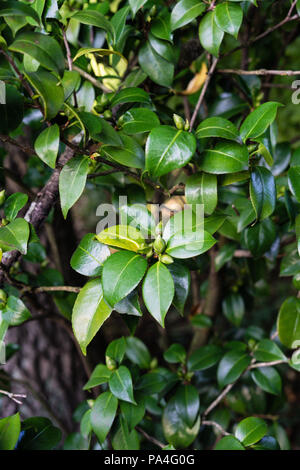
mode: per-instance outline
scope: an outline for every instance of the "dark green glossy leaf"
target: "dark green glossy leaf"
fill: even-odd
[[[233,436],[225,436],[219,441],[217,443],[214,449],[215,450],[223,450],[221,451],[228,450],[236,450],[240,451],[241,450],[245,450],[244,446],[242,445],[240,441]]]
[[[171,87],[173,81],[174,69],[174,65],[162,57],[156,52],[148,41],[140,48],[138,57],[139,59],[139,63],[144,72],[149,76],[151,80],[160,85],[166,87]]]
[[[219,53],[219,49],[222,42],[224,36],[224,32],[220,29],[216,23],[215,18],[215,11],[210,11],[204,16],[200,23],[199,30],[199,34],[200,42],[203,48],[210,53],[217,57]]]
[[[19,250],[22,254],[26,254],[27,250],[27,245],[29,237],[30,232],[28,223],[25,219],[17,218],[11,222],[7,225],[0,228],[0,248],[4,251]]]
[[[215,345],[206,345],[195,351],[191,355],[188,360],[188,366],[189,370],[193,371],[200,370],[204,370],[213,366],[220,360],[223,354],[222,349]]]
[[[228,120],[220,117],[211,117],[213,118],[208,118],[201,122],[201,124],[197,127],[196,134],[197,138],[202,139],[202,138],[215,137],[236,141],[239,136],[238,130],[235,125]]]
[[[122,130],[126,133],[130,135],[147,132],[151,131],[154,128],[160,125],[160,121],[156,114],[152,111],[148,109],[144,108],[133,108],[125,113],[122,117]]]
[[[172,344],[164,353],[164,358],[167,362],[176,364],[177,363],[184,363],[185,361],[186,356],[186,352],[182,345],[178,344]]]
[[[80,243],[75,251],[72,256],[70,263],[73,269],[83,275],[88,276],[96,276],[101,274],[102,270],[102,266],[104,262],[108,257],[110,255],[110,251],[106,245],[102,244],[96,239],[94,234],[86,234],[82,239]]]
[[[110,392],[105,392],[98,396],[94,403],[91,413],[90,419],[92,428],[96,435],[100,443],[104,442],[107,435],[110,430],[116,414],[118,403],[117,398]]]
[[[300,335],[300,300],[295,297],[290,297],[285,300],[280,309],[279,314],[277,320],[277,327],[279,338],[283,345],[289,348],[294,348],[299,347]]]
[[[204,204],[204,212],[207,214],[211,214],[215,209],[218,201],[217,188],[217,179],[216,175],[214,175],[202,172],[203,173],[194,174],[189,177],[186,182],[185,191],[186,200],[190,204]]]
[[[214,149],[206,150],[202,155],[200,163],[201,169],[209,173],[217,174],[236,173],[244,170],[248,163],[248,151],[246,145],[241,145],[237,143],[222,142],[217,144]]]
[[[143,283],[143,298],[147,308],[153,317],[164,327],[165,317],[174,297],[174,281],[167,267],[162,262],[157,262],[149,269]]]
[[[261,105],[252,112],[247,117],[243,123],[240,129],[240,136],[244,142],[248,139],[254,139],[262,135],[271,124],[275,120],[278,108],[282,104],[275,102],[268,102]]]
[[[15,326],[19,325],[23,323],[31,317],[31,315],[29,311],[23,302],[18,298],[12,295],[10,295],[7,300],[5,307],[2,312],[2,318],[10,325]]]
[[[140,339],[133,337],[128,337],[126,340],[126,355],[133,363],[137,365],[142,369],[149,369],[151,361],[151,356],[148,349],[144,343]]]
[[[59,128],[57,124],[46,128],[38,137],[35,141],[34,146],[36,152],[39,157],[43,161],[51,168],[55,169],[56,160],[58,153],[60,140],[59,139],[60,135],[59,134]]]
[[[268,217],[272,214],[275,209],[276,203],[276,190],[275,181],[273,176],[271,172],[267,169],[263,167],[257,166],[251,173],[250,192],[250,196],[252,204],[256,214],[257,220],[262,220]]]
[[[172,11],[171,16],[171,27],[172,31],[176,30],[176,29],[180,28],[189,23],[203,13],[205,9],[205,5],[197,0],[180,0],[175,6]]]
[[[286,357],[281,350],[274,341],[273,341],[269,339],[262,339],[257,345],[253,353],[254,356],[257,361],[266,362],[270,362],[280,360],[287,361]]]
[[[235,382],[246,369],[249,365],[251,361],[251,357],[247,354],[242,351],[236,350],[231,350],[224,356],[219,364],[217,373],[217,377],[220,387],[223,387],[231,383]]]
[[[234,5],[229,1],[221,4],[218,4],[215,10],[215,20],[220,29],[227,33],[232,35],[237,38],[239,30],[241,26],[243,17],[243,11],[240,5]]]
[[[178,262],[175,262],[167,266],[171,274],[174,282],[175,292],[173,300],[173,304],[179,313],[183,315],[184,311],[185,304],[188,298],[191,280],[190,270],[184,265]]]
[[[131,375],[128,369],[124,366],[120,366],[119,369],[115,370],[111,376],[109,380],[109,387],[114,396],[115,396],[121,400],[131,403],[136,404],[133,395],[133,391],[132,380]]]
[[[28,196],[25,194],[17,192],[16,192],[11,195],[5,200],[4,209],[5,217],[8,221],[12,221],[17,217],[18,213],[26,204],[28,200]]]
[[[267,425],[262,419],[254,417],[250,417],[241,421],[238,425],[235,432],[235,437],[242,442],[245,446],[249,446],[254,444],[264,437],[267,432]]]
[[[44,111],[44,116],[46,120],[50,120],[54,118],[63,106],[64,98],[64,91],[62,87],[57,80],[51,73],[41,70],[37,72],[26,73],[26,77],[31,84],[39,95],[41,99],[43,105]]]
[[[64,218],[66,218],[69,210],[75,203],[81,195],[85,187],[88,172],[89,168],[89,158],[84,156],[75,156],[64,166],[60,174],[59,181],[59,187],[60,199],[62,211]]]
[[[239,327],[245,313],[245,306],[244,301],[241,295],[236,293],[232,293],[225,297],[222,303],[222,309],[225,316],[234,326]]]
[[[282,383],[281,378],[279,374],[275,368],[271,367],[264,367],[260,368],[256,368],[251,371],[251,376],[255,383],[263,390],[274,395],[280,395],[281,393]]]

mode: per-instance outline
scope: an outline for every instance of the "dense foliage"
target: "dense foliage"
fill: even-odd
[[[297,131],[297,73],[300,0],[113,0],[50,0],[0,1],[0,88],[1,192],[0,339],[7,361],[0,369],[0,393],[2,400],[0,426],[0,449],[224,449],[226,450],[299,448],[299,417],[300,276],[300,152]],[[22,353],[22,344],[8,343],[11,330],[44,321],[49,316],[73,336],[88,380],[70,385],[84,390],[86,399],[76,406],[73,429],[59,429],[59,410],[40,409],[42,417],[29,415],[22,409],[33,389],[15,393],[18,378],[8,364]],[[59,259],[58,232],[66,232],[64,253],[71,247],[73,254]],[[7,416],[6,407],[13,399],[17,413]],[[115,221],[107,227],[102,223],[108,213]],[[74,252],[71,242],[75,232],[78,244]]]

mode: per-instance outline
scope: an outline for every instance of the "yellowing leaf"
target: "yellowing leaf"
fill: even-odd
[[[186,89],[180,94],[184,95],[190,95],[195,93],[201,89],[207,78],[207,73],[208,71],[207,66],[205,62],[203,62],[201,68],[200,72],[196,73],[194,77],[189,83]]]

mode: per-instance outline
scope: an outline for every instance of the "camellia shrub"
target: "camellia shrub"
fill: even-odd
[[[298,86],[300,0],[101,0],[0,1],[0,182],[1,186],[0,345],[1,356],[0,383],[0,449],[97,449],[129,450],[190,449],[203,450],[286,449],[299,448],[300,290],[300,167]],[[38,383],[28,386],[27,377],[22,377],[22,358],[35,369],[38,340],[22,339],[22,331],[33,332],[36,324],[50,325],[51,321],[69,334],[80,366],[70,361],[63,341],[55,339],[47,346],[49,366]],[[68,407],[62,400],[42,400],[39,411],[31,414],[26,402],[38,400],[37,387],[45,397],[57,393],[51,379],[59,358],[69,364],[67,378],[60,372],[60,380],[79,401],[72,404],[73,422],[66,428],[60,414]],[[37,336],[46,338],[50,327],[44,327]],[[81,379],[67,379],[80,370]]]

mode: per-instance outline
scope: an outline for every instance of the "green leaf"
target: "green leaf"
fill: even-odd
[[[60,174],[59,179],[59,187],[60,199],[62,211],[64,218],[66,218],[69,210],[75,203],[81,195],[85,187],[87,176],[89,169],[89,158],[85,156],[75,156],[65,164]]]
[[[151,131],[154,128],[159,126],[160,124],[159,118],[157,116],[154,112],[146,108],[133,108],[125,113],[121,118],[122,130],[127,134],[132,135]]]
[[[279,314],[277,320],[277,327],[278,335],[280,340],[283,345],[289,348],[296,348],[299,346],[300,334],[300,300],[295,297],[290,297],[285,300],[280,309]]]
[[[115,32],[111,22],[106,19],[105,16],[96,10],[87,8],[81,11],[77,11],[73,16],[72,14],[72,19],[76,19],[78,21],[83,24],[94,26],[98,28],[103,29],[110,34],[115,42]]]
[[[225,297],[222,303],[222,309],[225,316],[234,326],[239,327],[244,316],[245,312],[245,306],[244,301],[241,295],[236,293],[232,293]]]
[[[213,366],[222,358],[223,354],[222,349],[215,345],[206,345],[197,350],[192,353],[188,360],[188,369],[191,371],[204,370],[209,368]]]
[[[143,418],[145,414],[145,408],[144,401],[141,402],[135,405],[132,404],[127,402],[121,401],[120,406],[121,412],[123,417],[127,424],[129,431],[133,430],[135,426],[136,426],[140,423]]]
[[[22,433],[20,436],[17,447],[18,450],[51,450],[58,445],[61,439],[62,435],[61,431],[57,428],[53,426],[51,422],[48,418],[40,417],[35,417],[26,419],[22,423]]]
[[[104,263],[103,268],[102,283],[103,285],[104,297],[112,307],[129,294],[139,283],[143,277],[147,268],[147,261],[141,256],[129,251],[121,251],[111,255]]]
[[[35,151],[39,157],[44,162],[49,166],[54,169],[56,164],[56,159],[58,154],[60,138],[59,131],[59,127],[56,123],[54,125],[46,128],[38,137],[35,141],[34,145]]]
[[[169,401],[164,410],[162,421],[163,429],[166,440],[176,448],[182,449],[188,447],[195,439],[199,431],[200,425],[200,416],[198,415],[199,405],[199,400],[197,391],[192,386],[188,385],[178,389],[176,393]]]
[[[180,0],[175,6],[172,11],[171,16],[171,30],[173,31],[184,26],[189,23],[203,13],[206,7],[203,3],[196,0]]]
[[[27,245],[30,233],[29,228],[28,222],[21,218],[17,218],[11,222],[7,225],[0,228],[0,247],[3,251],[7,251],[18,250],[23,254],[27,254]]]
[[[81,241],[71,258],[70,263],[73,269],[83,275],[88,276],[97,276],[101,274],[102,270],[102,266],[104,262],[110,254],[110,252],[107,246],[101,243],[95,238],[95,234],[89,233],[84,236]]]
[[[72,325],[75,336],[80,345],[81,348],[84,355],[86,354],[86,348],[98,331],[104,322],[111,314],[111,309],[104,300],[101,282],[99,279],[94,279],[85,284],[85,285],[81,290],[77,297],[73,308],[72,319]]]
[[[251,371],[251,376],[256,385],[266,392],[275,395],[281,395],[282,383],[281,378],[279,374],[275,368],[271,367],[263,367],[261,368],[256,368]]]
[[[241,450],[245,450],[244,446],[242,445],[240,441],[233,436],[229,435],[231,436],[226,436],[222,438],[222,439],[218,441],[214,449],[215,450]]]
[[[0,133],[6,135],[17,128],[21,123],[23,119],[24,112],[23,105],[23,97],[19,91],[13,86],[5,83],[5,104],[3,104],[3,100],[1,100],[0,107]]]
[[[143,169],[145,164],[145,160],[144,151],[140,144],[133,138],[128,136],[125,134],[118,133],[122,141],[122,146],[115,146],[105,145],[102,147],[102,151],[105,155],[121,164],[129,167]]]
[[[274,224],[271,219],[265,219],[261,222],[257,223],[253,226],[249,228],[244,231],[244,236],[246,247],[250,250],[254,257],[259,257],[268,251],[275,240],[276,236],[276,229]]]
[[[132,11],[133,12],[133,16],[135,16],[135,15],[140,8],[148,1],[146,0],[129,0],[129,4]]]
[[[239,30],[241,26],[243,18],[243,11],[240,5],[234,5],[230,2],[226,2],[221,4],[218,4],[215,10],[215,19],[216,23],[220,29],[227,33],[232,35],[237,38]]]
[[[124,418],[120,416],[119,427],[116,433],[113,438],[112,442],[112,446],[114,450],[139,450],[139,436],[136,430],[134,428],[130,433],[128,426],[128,424]]]
[[[202,170],[209,173],[216,174],[236,173],[244,170],[248,164],[248,150],[246,146],[231,142],[221,142],[216,145],[214,149],[206,150],[202,155],[200,162],[200,166]]]
[[[194,154],[196,147],[196,141],[194,136],[190,133],[167,126],[159,126],[152,130],[146,142],[146,169],[152,177],[159,177],[175,169],[180,168],[187,164]]]
[[[191,318],[191,323],[194,327],[203,328],[210,328],[212,325],[212,321],[210,317],[208,315],[204,314],[197,314]]]
[[[136,252],[141,249],[145,246],[145,240],[141,232],[135,228],[131,226],[123,225],[119,225],[115,226],[111,226],[99,233],[96,237],[100,242],[108,245],[113,246],[127,250]]]
[[[109,380],[109,387],[114,396],[115,396],[121,400],[131,403],[136,404],[133,395],[133,391],[132,380],[131,375],[128,369],[124,366],[120,366],[119,369],[115,370],[111,376]]]
[[[262,220],[270,216],[274,212],[276,204],[276,191],[275,180],[271,172],[267,168],[258,166],[254,168],[251,172],[250,192],[250,196],[253,207],[255,211],[257,220]]]
[[[281,350],[274,341],[273,341],[269,339],[262,339],[257,345],[253,353],[254,357],[257,361],[266,362],[270,362],[280,360],[287,361],[286,357]]]
[[[148,310],[155,319],[164,327],[165,317],[174,297],[174,281],[167,267],[162,262],[157,262],[149,269],[144,280],[142,289],[144,301]]]
[[[174,65],[166,60],[155,51],[148,40],[140,49],[138,55],[139,63],[143,71],[149,76],[151,80],[160,85],[166,87],[171,87],[173,82],[174,70]]]
[[[126,348],[126,355],[130,361],[137,365],[142,369],[149,369],[151,361],[151,356],[148,349],[144,343],[140,339],[133,337],[127,337],[126,340],[127,347]]]
[[[217,177],[214,175],[202,172],[191,175],[186,179],[185,193],[186,199],[189,204],[204,204],[204,213],[211,214],[215,209],[218,201],[217,188]]]
[[[39,26],[40,24],[40,20],[39,16],[35,10],[28,5],[24,4],[23,2],[10,0],[8,1],[0,1],[0,17],[14,17],[12,18],[19,17],[23,18],[25,17],[29,17],[33,19]]]
[[[167,266],[172,276],[174,283],[175,292],[174,297],[172,302],[175,307],[182,316],[184,311],[185,304],[187,300],[189,293],[190,288],[191,280],[190,270],[184,265],[178,262],[175,262]]]
[[[300,182],[299,184],[300,178],[300,166],[296,166],[298,167],[291,167],[288,172],[288,182],[290,190],[292,193],[296,198],[299,203],[300,201]]]
[[[231,350],[224,356],[219,364],[217,373],[217,377],[219,385],[222,388],[231,383],[235,382],[246,369],[249,365],[251,361],[251,357],[247,354],[242,351],[238,350]]]
[[[9,325],[16,326],[21,324],[25,322],[31,315],[29,311],[23,302],[18,298],[12,295],[10,295],[7,300],[5,307],[2,312],[2,317]]]
[[[124,314],[136,316],[142,316],[142,313],[139,301],[139,297],[138,294],[137,289],[134,289],[131,293],[115,305],[114,308],[115,311],[121,314]],[[133,322],[138,320],[128,319],[131,320],[133,325]],[[125,321],[126,323],[126,319],[125,317]]]
[[[196,137],[199,139],[212,137],[216,137],[235,141],[239,139],[239,134],[238,130],[235,125],[228,120],[220,117],[211,117],[213,118],[208,118],[201,122],[201,123],[197,128],[196,133]]]
[[[88,390],[92,388],[103,384],[108,382],[110,377],[112,373],[112,371],[107,368],[108,367],[103,364],[98,364],[93,371],[88,382],[84,385],[83,390]]]
[[[38,72],[25,73],[25,76],[30,83],[40,96],[44,109],[44,116],[45,120],[50,120],[54,118],[58,113],[62,107],[64,102],[64,91],[62,87],[54,76],[50,73],[43,70],[38,70]]]
[[[227,263],[231,261],[234,255],[235,250],[237,245],[229,243],[221,247],[218,253],[215,258],[215,267],[217,272]]]
[[[250,417],[241,421],[238,425],[235,432],[235,437],[240,441],[246,446],[249,446],[254,444],[264,437],[267,432],[267,425],[262,419],[254,417]]]
[[[2,419],[0,419],[0,450],[14,450],[18,440],[21,429],[21,425],[19,413],[13,415]]]
[[[244,121],[240,129],[240,136],[244,142],[248,139],[254,139],[258,137],[263,134],[276,118],[277,110],[281,104],[276,102],[268,102],[261,105],[257,108],[250,114],[247,117]]]
[[[182,345],[180,344],[173,344],[164,352],[163,356],[166,361],[173,364],[180,363],[184,363],[186,358],[186,352]]]
[[[180,233],[176,233],[170,237],[167,245],[166,252],[168,254],[175,258],[185,259],[200,255],[204,253],[210,249],[217,241],[206,231],[184,230],[182,234]]]
[[[224,32],[220,29],[216,23],[215,18],[215,11],[210,11],[204,16],[200,23],[199,30],[199,36],[200,42],[203,48],[213,55],[217,57],[219,53],[219,49],[222,42],[224,36]]]
[[[125,103],[142,103],[149,104],[151,101],[149,94],[144,90],[142,88],[130,87],[125,89],[124,89],[115,94],[115,95],[111,101],[111,105],[112,107]],[[134,109],[131,111],[136,111],[142,108],[136,108],[138,109]]]
[[[141,376],[136,385],[135,388],[145,395],[147,396],[152,395],[158,393],[163,393],[168,387],[172,388],[174,384],[178,381],[178,376],[166,369],[162,368],[158,368],[145,374]]]
[[[142,232],[142,234],[147,238],[150,234],[155,238],[155,231],[156,223],[155,218],[145,205],[137,203],[132,205],[125,204],[120,206],[120,216],[122,225],[125,225],[135,227]]]
[[[71,95],[74,91],[78,90],[80,83],[81,80],[80,75],[77,71],[73,71],[65,70],[64,73],[62,81],[61,81],[64,92],[64,101],[66,101]]]
[[[110,361],[112,360],[120,364],[122,361],[124,357],[126,350],[126,341],[124,337],[121,337],[111,342],[106,349],[105,355],[106,357],[106,361]]]
[[[92,428],[101,444],[104,442],[110,430],[112,425],[115,418],[118,405],[118,400],[110,391],[105,392],[98,396],[93,405],[91,412],[90,419]]]
[[[10,222],[14,220],[17,216],[19,211],[26,205],[28,200],[28,196],[27,195],[22,193],[16,192],[8,197],[5,201],[4,208],[5,218]]]
[[[65,60],[61,48],[58,43],[53,37],[43,34],[35,32],[26,32],[18,35],[15,41],[10,45],[9,50],[16,52],[30,55],[35,60],[41,64],[45,68],[56,73],[58,75],[62,75],[65,68]]]

